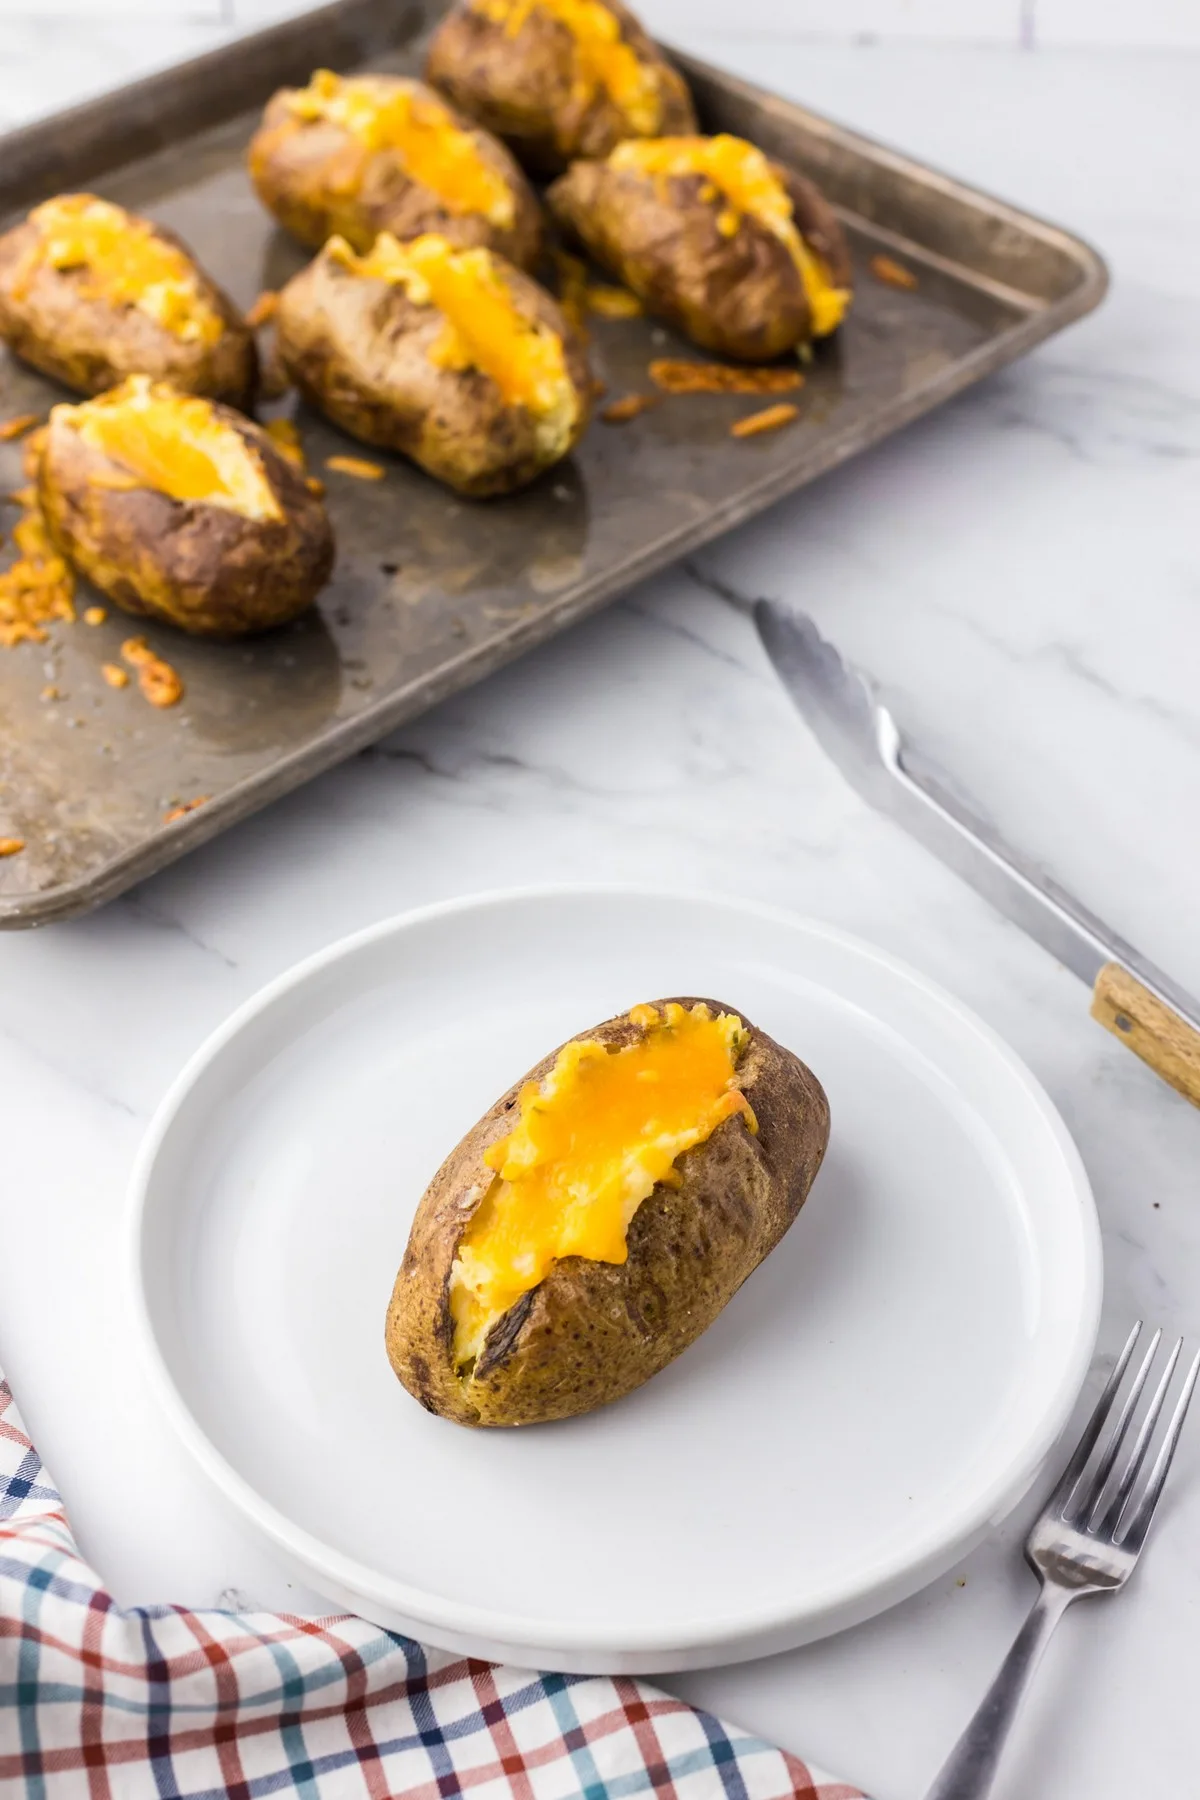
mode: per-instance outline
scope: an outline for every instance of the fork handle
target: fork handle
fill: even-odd
[[[991,1791],[1008,1734],[1047,1643],[1067,1606],[1077,1595],[1061,1588],[1045,1585],[984,1698],[925,1796],[925,1800],[984,1800]]]

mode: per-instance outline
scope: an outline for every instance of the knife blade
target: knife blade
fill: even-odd
[[[756,602],[753,616],[765,649],[784,686],[824,750],[849,782],[874,808],[890,816],[1093,989],[1092,1015],[1189,1100],[1200,1107],[1200,1003],[1033,863],[1011,847],[908,742],[868,678],[846,662],[808,617],[766,599]]]

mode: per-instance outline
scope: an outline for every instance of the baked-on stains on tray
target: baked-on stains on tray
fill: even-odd
[[[706,128],[738,132],[807,170],[840,208],[858,264],[855,306],[838,338],[821,346],[794,398],[800,416],[785,427],[738,441],[730,427],[763,401],[721,392],[667,396],[615,430],[596,423],[575,458],[514,499],[468,504],[391,457],[384,480],[353,479],[336,462],[362,449],[315,416],[297,413],[310,470],[323,478],[340,548],[337,572],[314,614],[292,627],[248,643],[203,643],[151,624],[143,634],[185,684],[181,703],[159,712],[103,675],[135,625],[112,608],[100,626],[54,626],[47,642],[0,651],[0,838],[23,841],[23,850],[0,859],[0,927],[30,926],[87,910],[602,605],[607,600],[943,402],[1097,305],[1107,284],[1103,263],[1077,239],[724,73],[682,56]],[[87,187],[169,224],[243,308],[278,288],[305,260],[254,200],[241,157],[264,100],[278,85],[305,80],[315,66],[415,69],[445,0],[344,0],[6,137],[0,144],[0,208],[6,223],[55,191]],[[597,374],[613,397],[648,391],[651,361],[696,359],[696,352],[645,317],[589,318]],[[37,414],[67,395],[8,359],[0,367],[0,417]],[[871,259],[890,255],[918,277],[910,290],[871,279]],[[21,443],[0,441],[0,492],[20,487]],[[81,583],[80,611],[95,598]]]

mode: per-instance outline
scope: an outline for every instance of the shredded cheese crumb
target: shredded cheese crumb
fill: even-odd
[[[803,385],[804,377],[798,369],[783,367],[742,367],[717,363],[702,363],[683,360],[657,359],[649,365],[650,379],[663,391],[673,394],[707,393],[754,394],[776,394],[797,390]]]
[[[279,292],[272,290],[266,290],[259,294],[246,315],[246,324],[252,329],[257,329],[273,320],[279,306]]]
[[[39,415],[32,413],[18,415],[0,423],[0,442],[12,441],[22,436],[39,422]]]
[[[737,421],[731,428],[731,435],[739,439],[748,438],[779,429],[793,422],[799,415],[799,408],[789,404],[779,404]]]
[[[383,479],[386,475],[385,467],[377,463],[351,456],[336,455],[326,459],[325,465],[329,470],[363,480],[375,481]]]
[[[25,841],[17,837],[0,838],[0,858],[12,856],[21,853],[25,848]]]
[[[613,401],[601,411],[600,416],[603,422],[610,424],[618,424],[631,421],[660,403],[656,396],[632,393]]]
[[[45,643],[47,636],[46,626],[55,621],[72,622],[76,616],[74,603],[75,581],[73,571],[53,546],[35,487],[30,485],[11,495],[12,502],[22,508],[22,516],[11,535],[18,556],[0,575],[0,646],[11,648],[23,642]],[[25,445],[25,468],[31,479],[36,473],[36,456],[40,454],[41,432]]]
[[[588,311],[598,316],[610,319],[622,319],[640,317],[644,312],[643,304],[638,297],[626,288],[605,284],[586,284],[583,293],[584,302]]]
[[[122,658],[137,670],[139,689],[148,703],[160,709],[168,708],[178,703],[185,691],[183,682],[173,667],[154,653],[143,636],[126,640],[121,647]]]
[[[919,286],[918,278],[912,271],[886,254],[879,253],[871,258],[869,266],[874,277],[882,283],[896,288],[909,291],[914,290]]]
[[[169,824],[189,814],[209,802],[211,796],[206,794],[181,803],[173,807],[163,815],[163,823]]]

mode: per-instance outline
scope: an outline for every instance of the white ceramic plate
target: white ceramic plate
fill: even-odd
[[[615,889],[561,889],[485,896],[412,913],[335,946],[286,975],[241,1009],[193,1060],[165,1100],[141,1158],[133,1192],[136,1303],[152,1368],[173,1421],[215,1484],[311,1584],[360,1614],[443,1647],[548,1668],[637,1672],[718,1664],[806,1641],[871,1615],[941,1573],[1022,1496],[1067,1420],[1094,1343],[1102,1278],[1097,1224],[1083,1165],[1049,1100],[1014,1054],[961,1005],[882,953],[821,925],[737,901]],[[828,1158],[797,1225],[701,1340],[636,1395],[589,1417],[519,1432],[471,1432],[426,1415],[393,1378],[383,1347],[384,1313],[416,1203],[435,1166],[496,1095],[554,1044],[638,1001],[678,992],[708,993],[742,1012],[811,1063],[829,1093],[833,1124]]]

